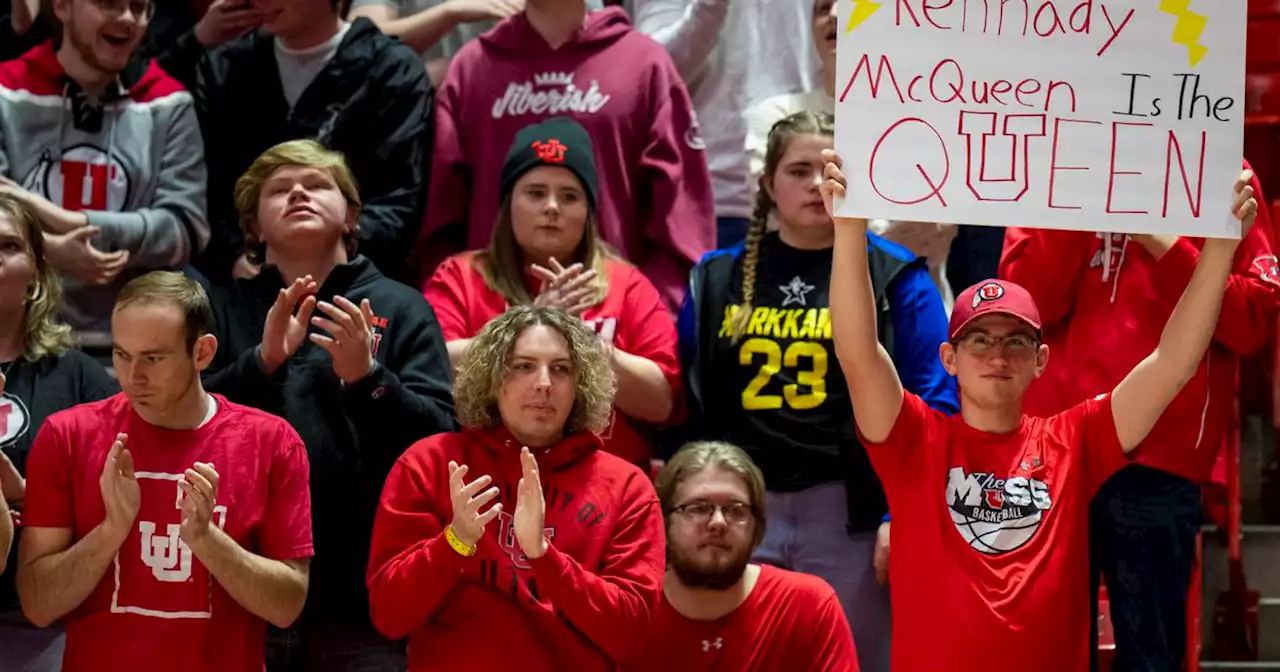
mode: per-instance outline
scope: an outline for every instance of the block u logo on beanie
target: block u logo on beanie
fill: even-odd
[[[568,148],[557,139],[553,138],[546,141],[534,141],[531,145],[540,161],[548,163],[563,163],[565,159],[565,153]]]

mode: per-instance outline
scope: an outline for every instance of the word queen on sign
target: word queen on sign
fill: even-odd
[[[1232,186],[1242,167],[1246,0],[839,0],[838,71],[836,85],[837,148],[845,161],[849,196],[836,206],[841,216],[952,223],[1238,238],[1239,225],[1230,214]]]

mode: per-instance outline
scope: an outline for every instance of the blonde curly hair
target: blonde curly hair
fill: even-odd
[[[557,331],[566,339],[573,369],[575,393],[574,404],[564,427],[565,435],[584,430],[600,433],[607,427],[612,410],[616,379],[597,334],[581,320],[555,308],[519,305],[488,322],[474,338],[458,366],[454,387],[456,415],[461,425],[489,429],[502,424],[497,402],[500,391],[510,376],[510,361],[517,339],[526,329],[541,325]]]

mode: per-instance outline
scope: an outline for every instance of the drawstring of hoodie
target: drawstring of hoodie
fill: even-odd
[[[1127,256],[1127,246],[1130,240],[1130,236],[1125,234],[1121,248],[1120,257],[1113,274],[1111,267],[1111,261],[1113,250],[1112,233],[1101,233],[1104,243],[1102,253],[1102,279],[1104,283],[1110,281],[1112,285],[1110,297],[1110,303],[1115,304],[1118,292],[1119,276]]]
[[[103,161],[105,179],[109,182],[114,177],[111,172],[118,123],[108,108],[108,103],[126,98],[127,90],[118,76],[113,82],[114,90],[109,90],[102,101],[98,101],[102,111],[102,123],[105,124],[107,141]],[[58,171],[62,172],[62,160],[66,150],[65,141],[68,115],[73,117],[72,125],[76,126],[75,109],[77,104],[85,105],[85,98],[82,92],[72,92],[73,82],[66,81],[63,88],[63,103],[58,127],[57,156],[49,158],[58,164]]]

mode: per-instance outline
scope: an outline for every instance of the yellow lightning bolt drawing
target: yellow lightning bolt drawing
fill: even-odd
[[[882,3],[871,0],[852,0],[853,8],[846,27],[846,33],[851,32],[860,25],[881,8]]]
[[[1190,0],[1161,0],[1159,10],[1177,17],[1171,41],[1175,44],[1184,45],[1188,50],[1190,65],[1194,68],[1208,52],[1208,48],[1198,43],[1201,35],[1207,24],[1207,17],[1193,12],[1189,10]]]

